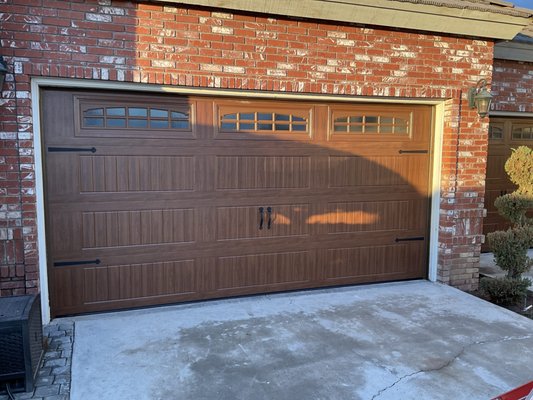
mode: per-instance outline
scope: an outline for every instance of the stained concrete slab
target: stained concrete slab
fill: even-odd
[[[368,399],[488,399],[533,379],[533,321],[447,286],[423,281],[406,282],[268,295],[80,317],[75,318],[76,333],[72,369],[71,400],[141,399],[220,400]]]

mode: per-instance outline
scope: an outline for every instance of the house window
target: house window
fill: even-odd
[[[142,129],[171,130],[190,130],[190,114],[187,112],[165,108],[158,106],[150,107],[133,105],[129,106],[114,106],[96,107],[88,106],[83,109],[82,116],[82,127],[89,129],[107,128],[116,129],[131,129],[135,130]]]
[[[373,135],[378,134],[407,135],[409,134],[410,122],[408,118],[404,117],[397,117],[388,115],[366,114],[343,114],[339,112],[334,114],[333,125],[333,133],[364,134],[369,134]]]
[[[304,116],[300,116],[288,113],[269,111],[246,111],[231,112],[227,113],[223,112],[220,116],[219,129],[222,132],[247,132],[272,133],[308,132],[308,118]]]
[[[512,139],[515,140],[533,140],[533,125],[513,125],[512,130]]]
[[[489,140],[501,140],[503,139],[504,129],[504,125],[502,124],[491,124],[489,127]]]

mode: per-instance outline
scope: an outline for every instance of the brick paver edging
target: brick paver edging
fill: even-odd
[[[15,399],[20,400],[70,400],[71,365],[74,336],[74,322],[66,320],[57,320],[44,327],[44,334],[47,342],[47,346],[36,378],[34,390],[32,392],[18,393],[14,394]],[[9,400],[7,395],[0,395],[0,400]]]

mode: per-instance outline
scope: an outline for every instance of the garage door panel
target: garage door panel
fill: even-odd
[[[74,154],[63,153],[61,154],[47,154],[47,166],[46,170],[47,176],[46,182],[49,195],[49,199],[54,198],[61,199],[65,196],[80,192],[80,172],[79,165],[77,161],[78,155]]]
[[[337,202],[329,203],[327,213],[323,215],[314,215],[309,219],[314,223],[324,224],[328,226],[328,233],[332,234],[341,233],[357,232],[394,231],[406,230],[416,228],[416,225],[420,225],[420,220],[417,219],[418,213],[417,205],[420,205],[420,201],[412,200],[404,200],[400,201],[392,200],[386,201],[356,202]]]
[[[310,172],[311,164],[309,156],[218,156],[216,159],[216,190],[271,189],[297,189],[308,188],[310,185]]]
[[[93,304],[104,304],[104,308],[123,308],[125,302],[138,301],[152,302],[161,301],[165,302],[170,298],[176,300],[184,296],[191,296],[199,292],[200,284],[200,269],[196,260],[180,260],[152,263],[86,267],[79,266],[73,267],[56,267],[54,279],[56,283],[61,285],[62,289],[56,298],[53,305],[65,309],[65,313]]]
[[[54,229],[49,231],[48,238],[49,247],[53,254],[60,254],[64,257],[76,257],[79,253],[82,247],[82,230],[79,229],[82,227],[82,221],[81,214],[79,213],[68,212],[68,210],[63,211],[60,207],[49,211],[48,216],[49,225]]]
[[[213,272],[215,277],[215,287],[217,291],[229,291],[237,289],[250,289],[276,285],[303,284],[310,282],[315,278],[315,273],[313,251],[299,251],[295,252],[290,252],[270,253],[223,257],[217,258]]]
[[[84,249],[149,245],[171,243],[181,243],[192,242],[196,240],[196,225],[193,209],[161,209],[155,210],[114,211],[108,212],[85,212],[82,217],[83,231],[83,240],[82,245]]]
[[[80,192],[84,193],[105,192],[166,191],[192,191],[195,187],[195,158],[191,156],[138,156],[130,155],[126,156],[106,155],[98,156],[80,156],[79,160],[81,173]]]
[[[408,278],[423,278],[425,274],[424,258],[420,256],[424,253],[425,242],[412,242],[407,244],[397,244],[384,246],[339,248],[328,249],[327,259],[328,261],[325,274],[326,280],[340,282],[345,281],[356,282],[359,280],[363,280],[369,277],[375,279],[378,277],[383,280],[394,279],[399,277]]]
[[[217,208],[217,233],[216,240],[221,241],[245,239],[252,239],[308,235],[309,204],[272,204],[272,202],[268,202],[269,206],[264,205],[240,207],[225,207]]]
[[[370,156],[366,157],[358,156],[333,156],[329,157],[329,187],[333,188],[340,187],[381,186],[394,186],[409,185],[415,189],[422,187],[427,187],[427,179],[428,161],[427,157],[420,157],[403,155],[401,156]]]
[[[190,294],[198,291],[198,268],[194,260],[181,260],[155,263],[120,265],[115,266],[83,268],[84,294],[83,303],[138,299],[148,297]]]

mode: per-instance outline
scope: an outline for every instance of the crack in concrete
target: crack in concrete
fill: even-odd
[[[402,376],[390,385],[380,390],[372,396],[371,400],[374,400],[379,397],[384,393],[398,384],[402,381],[406,379],[419,374],[433,372],[437,372],[442,370],[448,367],[453,363],[470,348],[479,345],[501,343],[509,341],[518,340],[524,340],[533,338],[533,335],[526,335],[528,336],[516,337],[505,337],[501,339],[495,340],[477,341],[463,346],[459,352],[444,363],[439,367],[420,370]]]

